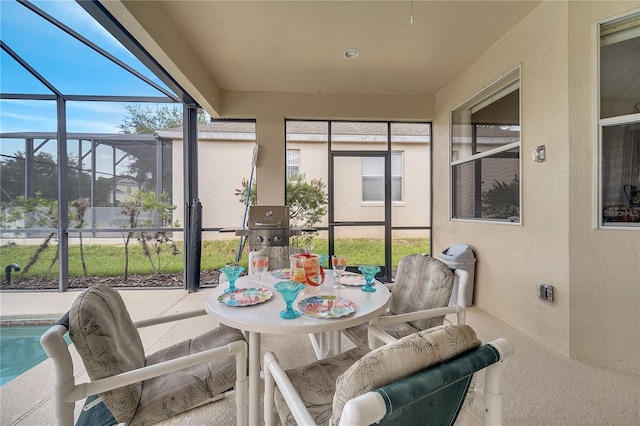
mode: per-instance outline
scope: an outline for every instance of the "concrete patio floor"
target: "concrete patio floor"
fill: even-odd
[[[480,339],[486,342],[498,337],[507,337],[517,350],[505,376],[504,420],[506,425],[613,425],[628,426],[640,424],[640,377],[575,361],[551,349],[543,347],[535,341],[476,307],[472,307],[468,309],[467,323],[475,329]],[[52,395],[53,373],[48,359],[0,388],[0,425],[32,425],[37,426],[55,424]],[[180,289],[119,289],[134,321],[146,318],[203,308],[210,288],[193,293]],[[75,290],[63,293],[53,292],[0,292],[0,316],[3,321],[39,318],[58,318],[66,312],[80,292]],[[212,319],[203,317],[175,323],[141,329],[141,336],[146,349],[152,351],[206,331],[217,325]],[[224,399],[168,420],[163,424],[170,425],[235,425],[234,397],[230,396]],[[287,336],[265,335],[261,349],[276,351],[286,369],[314,360],[313,353],[307,336]],[[85,372],[77,366],[76,380],[86,380]],[[471,415],[462,424],[476,425],[478,421]],[[82,404],[78,403],[76,409],[76,416]]]

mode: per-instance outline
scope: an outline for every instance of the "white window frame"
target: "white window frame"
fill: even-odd
[[[454,221],[483,222],[511,225],[521,225],[523,215],[522,202],[523,198],[522,193],[522,106],[522,91],[520,90],[519,109],[519,140],[502,146],[465,157],[458,151],[454,150],[454,122],[453,117],[455,112],[465,108],[478,110],[485,106],[494,102],[512,92],[515,85],[521,90],[521,80],[520,65],[501,77],[493,83],[486,87],[470,98],[450,111],[450,138],[449,153],[450,157],[449,178],[449,218]],[[464,217],[454,217],[454,167],[461,164],[470,163],[482,158],[502,152],[513,150],[515,148],[519,148],[519,163],[518,167],[519,187],[519,215],[517,220]]]
[[[601,94],[600,77],[602,36],[600,28],[619,22],[623,30],[608,36],[611,40],[619,39],[620,33],[633,31],[632,37],[640,36],[640,26],[636,25],[630,28],[629,22],[640,20],[640,9],[599,22],[594,26],[595,62],[593,69],[593,81],[595,81],[594,100],[594,120],[597,124],[594,137],[594,152],[598,153],[594,162],[593,179],[593,184],[596,189],[594,196],[597,198],[593,201],[594,211],[592,216],[594,229],[617,230],[622,229],[640,231],[640,223],[635,222],[604,222],[604,207],[603,202],[604,196],[603,181],[604,177],[602,173],[604,151],[603,146],[603,131],[605,127],[636,123],[640,123],[640,113],[634,113],[611,117],[601,118]]]
[[[404,151],[391,151],[391,157],[395,156],[400,158],[400,174],[394,174],[393,165],[393,158],[392,161],[392,176],[391,174],[392,183],[394,178],[399,178],[400,180],[399,200],[393,200],[393,182],[392,185],[392,203],[398,204],[404,202],[404,190],[405,186],[404,177]],[[362,157],[362,167],[361,176],[363,188],[363,195],[362,203],[384,203],[384,191],[380,200],[364,200],[364,185],[365,178],[370,177],[382,178],[384,183],[384,168],[382,169],[380,174],[365,174],[364,169],[364,161],[371,159],[379,159],[382,157]]]
[[[286,149],[286,179],[288,180],[290,176],[295,175],[300,175],[300,149]],[[293,172],[292,168],[297,168],[297,172]],[[294,153],[296,158],[294,158]]]

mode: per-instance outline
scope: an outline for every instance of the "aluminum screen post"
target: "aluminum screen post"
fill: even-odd
[[[189,292],[194,292],[198,290],[200,286],[201,253],[202,239],[202,203],[197,199],[190,205],[190,229],[188,239],[188,244],[186,248],[187,252],[185,267],[187,270],[187,278],[186,287]]]

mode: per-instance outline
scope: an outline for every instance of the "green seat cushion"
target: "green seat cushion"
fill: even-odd
[[[330,425],[338,425],[345,404],[351,399],[406,377],[477,347],[481,344],[472,328],[466,325],[455,325],[442,326],[412,334],[395,342],[376,349],[368,353],[337,378],[335,394],[333,398],[333,409]]]

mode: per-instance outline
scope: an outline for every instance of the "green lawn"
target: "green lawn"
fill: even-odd
[[[125,253],[123,245],[84,245],[84,256],[89,276],[124,276]],[[382,262],[383,241],[372,239],[344,239],[336,242],[335,252],[348,255],[350,265]],[[222,241],[203,241],[201,255],[201,270],[220,269],[226,263],[234,261],[238,247],[238,239]],[[0,247],[0,264],[3,268],[12,263],[19,265],[23,270],[39,247],[32,245],[6,245]],[[174,273],[183,271],[182,243],[178,243],[179,254],[173,255],[168,245],[162,245],[159,254],[154,254],[152,258],[161,273]],[[430,253],[429,240],[422,238],[394,240],[392,251],[392,262],[395,267],[400,258],[411,253]],[[140,243],[133,241],[129,247],[129,275],[151,274],[153,270],[148,258],[144,256]],[[55,256],[57,246],[50,246],[41,253],[38,259],[30,268],[26,276],[44,278]],[[80,246],[69,246],[69,276],[74,277],[83,275],[80,251]],[[327,240],[315,239],[313,253],[327,253]],[[246,246],[239,264],[247,266],[247,248]],[[51,271],[51,278],[57,278],[58,266],[57,261]],[[23,271],[12,273],[18,275]]]

